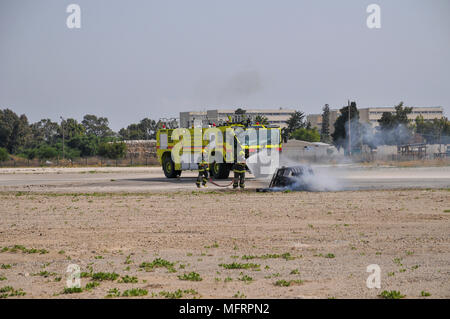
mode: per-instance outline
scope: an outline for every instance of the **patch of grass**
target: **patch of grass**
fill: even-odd
[[[191,272],[187,274],[180,275],[177,277],[181,280],[196,281],[202,281],[202,279],[200,275],[198,273],[194,272]]]
[[[146,289],[134,288],[133,289],[127,290],[125,290],[122,294],[123,297],[133,297],[144,296],[148,294],[148,292]]]
[[[191,289],[187,290],[183,290],[179,289],[173,292],[162,291],[158,294],[168,299],[177,299],[182,298],[185,294],[189,294],[194,295],[198,294],[198,292],[194,290]]]
[[[107,298],[120,297],[120,292],[117,288],[113,288],[109,290],[108,289],[108,293],[105,297]]]
[[[447,209],[442,212],[446,213],[450,213],[450,209]]]
[[[425,291],[421,291],[421,296],[424,297],[428,297],[432,295],[430,293]]]
[[[64,250],[60,250],[59,252],[58,250],[58,254],[62,254],[61,255],[65,254],[65,251]]]
[[[233,298],[245,299],[246,297],[247,296],[239,291],[237,291],[237,293],[233,295]]]
[[[0,268],[3,269],[11,269],[12,265],[11,267],[11,264],[1,264]]]
[[[65,294],[81,293],[84,290],[80,287],[73,287],[71,288],[65,287],[62,293]]]
[[[161,258],[157,258],[150,262],[145,262],[141,263],[139,267],[142,268],[143,268],[147,271],[150,271],[154,269],[155,268],[165,268],[170,272],[176,272],[175,268],[174,267],[174,263],[173,263]]]
[[[406,251],[406,255],[408,255],[409,256],[414,254],[414,252],[412,251]]]
[[[401,299],[405,297],[405,296],[400,293],[400,291],[394,291],[396,290],[388,291],[384,290],[379,296],[385,299]]]
[[[95,259],[103,259],[103,256],[99,255],[100,256],[94,256]]]
[[[335,255],[333,253],[329,253],[324,256],[326,258],[335,258]]]
[[[249,283],[253,281],[253,278],[247,275],[243,275],[242,277],[238,278],[238,280],[243,281],[247,283]]]
[[[301,280],[288,280],[290,281],[283,280],[279,280],[274,283],[275,286],[284,287],[288,287],[294,284],[301,284],[304,282]]]
[[[402,266],[402,262],[401,264],[402,258],[395,258],[394,257],[393,262],[399,266]]]
[[[299,274],[299,270],[297,269],[295,269],[290,272],[291,275],[295,274]]]
[[[218,248],[219,246],[220,245],[216,242],[213,242],[215,243],[209,246],[205,246],[203,247],[207,249],[212,248]]]
[[[119,276],[119,274],[112,272],[114,273],[96,272],[98,273],[93,273],[91,276],[93,280],[100,281],[112,281],[116,280]]]
[[[100,284],[99,282],[93,281],[94,282],[90,282],[86,284],[85,288],[86,290],[90,290],[94,288],[99,286]]]
[[[0,276],[0,281],[8,280],[7,279],[5,276],[1,275]]]
[[[47,254],[49,251],[45,249],[41,249],[31,248],[29,249],[22,245],[15,245],[10,248],[6,247],[5,246],[2,250],[2,252],[4,252],[8,251],[13,253],[18,251],[22,251],[22,253],[33,254],[37,253],[42,254]]]
[[[247,255],[242,256],[243,261],[244,260],[257,259],[269,259],[282,258],[286,260],[292,260],[296,258],[294,256],[293,258],[289,252],[285,252],[287,253],[279,254],[267,254],[259,256]]]
[[[131,255],[128,255],[126,258],[125,262],[123,263],[126,264],[130,264],[134,262],[131,260]]]
[[[124,276],[117,282],[122,283],[138,283],[138,278],[133,276],[134,277],[131,277],[127,275],[125,276]]]
[[[24,296],[27,294],[21,289],[17,289],[17,290],[11,286],[7,286],[0,288],[0,299],[17,296]]]
[[[220,264],[218,265],[226,269],[259,269],[260,267],[260,265],[259,264],[247,263],[238,263],[234,262],[230,264]]]
[[[227,282],[231,282],[233,279],[230,277],[226,277],[224,280],[225,284]]]

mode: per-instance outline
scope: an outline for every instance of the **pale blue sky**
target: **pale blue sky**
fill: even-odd
[[[444,106],[445,114],[450,116],[450,0],[345,1],[325,0],[304,1],[296,0],[265,1],[261,0],[164,0],[155,1],[95,0],[0,0],[0,108],[8,107],[19,113],[26,113],[32,122],[45,118],[58,119],[60,115],[80,119],[86,112],[108,117],[114,130],[146,117],[154,118],[176,116],[183,110],[204,110],[210,108],[246,107],[251,108],[291,107],[310,113],[318,113],[326,102],[333,108],[341,107],[349,99],[355,99],[360,107],[393,105],[402,100],[410,106]],[[71,30],[66,27],[66,5],[77,2],[81,7],[81,30]],[[381,6],[382,29],[368,29],[366,25],[366,6],[374,2]]]

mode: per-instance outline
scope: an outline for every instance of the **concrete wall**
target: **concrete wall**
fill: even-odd
[[[133,158],[139,159],[146,158],[156,158],[156,140],[130,140],[128,141],[124,141],[127,146],[127,153],[126,157],[128,158],[132,157]]]

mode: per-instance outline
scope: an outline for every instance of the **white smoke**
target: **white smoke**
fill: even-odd
[[[279,167],[304,166],[303,174],[298,177],[294,177],[294,183],[287,187],[276,187],[271,190],[276,191],[284,191],[288,190],[295,191],[310,191],[317,192],[338,191],[343,189],[344,185],[338,179],[334,172],[337,169],[324,166],[314,165],[307,165],[292,160],[282,154],[281,154],[278,161],[271,161],[268,165],[264,166],[272,173],[260,176],[254,176],[258,179],[268,183],[271,181],[273,175]],[[247,165],[253,174],[261,171],[261,165],[255,160],[256,154],[247,159]]]

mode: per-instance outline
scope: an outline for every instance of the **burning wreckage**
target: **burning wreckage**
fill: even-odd
[[[287,167],[283,166],[277,169],[273,175],[270,183],[268,188],[259,188],[255,191],[260,192],[272,192],[289,190],[298,191],[306,191],[310,190],[309,184],[306,179],[314,175],[312,168],[308,166],[298,165],[300,166],[293,166]]]

